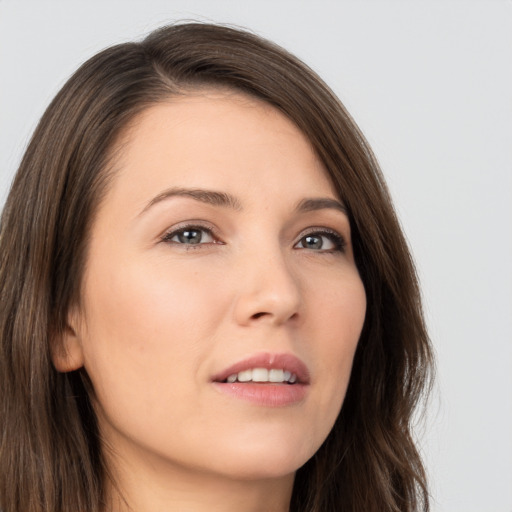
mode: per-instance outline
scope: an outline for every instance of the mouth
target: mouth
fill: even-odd
[[[248,401],[261,406],[272,407],[288,406],[302,402],[306,396],[309,386],[309,372],[305,364],[298,358],[291,354],[280,354],[262,353],[241,361],[227,368],[212,378],[212,382],[217,390],[232,397]]]
[[[255,383],[296,384],[309,384],[309,371],[306,365],[299,358],[292,354],[286,353],[281,354],[269,353],[260,353],[238,362],[230,366],[219,373],[213,376],[212,380],[216,382],[233,383],[237,382],[242,383],[251,382]]]
[[[231,383],[238,382],[246,382],[269,383],[277,384],[279,383],[292,385],[297,382],[297,375],[287,370],[273,368],[269,369],[265,368],[253,368],[229,375],[223,382]]]

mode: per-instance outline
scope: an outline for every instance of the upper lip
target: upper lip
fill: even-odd
[[[231,375],[236,374],[242,371],[255,368],[280,369],[287,371],[296,375],[298,383],[305,384],[309,384],[309,371],[306,365],[299,358],[292,354],[286,353],[279,354],[273,353],[261,353],[249,357],[233,364],[212,377],[212,381],[217,382],[223,382]]]

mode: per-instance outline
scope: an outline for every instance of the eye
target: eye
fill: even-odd
[[[309,233],[302,237],[294,247],[295,248],[302,248],[322,252],[343,252],[345,248],[346,243],[342,235],[334,231],[326,230]]]
[[[172,243],[184,245],[197,245],[210,243],[214,243],[215,239],[210,229],[199,226],[186,226],[179,229],[167,233],[162,237],[162,241],[168,243]]]

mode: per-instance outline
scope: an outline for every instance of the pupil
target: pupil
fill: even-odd
[[[200,242],[202,237],[201,232],[202,231],[196,230],[186,230],[179,234],[179,238],[180,242],[185,243],[192,244],[196,244]]]
[[[313,236],[306,236],[305,238],[305,242],[308,248],[319,249],[322,247],[322,241],[321,237]]]

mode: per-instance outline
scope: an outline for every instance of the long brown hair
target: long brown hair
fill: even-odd
[[[88,238],[93,216],[109,185],[115,162],[116,144],[122,129],[148,106],[202,86],[226,87],[258,97],[283,112],[304,132],[318,154],[349,211],[356,262],[367,293],[367,312],[344,405],[332,431],[316,455],[297,471],[291,505],[291,511],[410,512],[429,509],[425,472],[411,433],[412,413],[428,385],[432,367],[432,354],[423,319],[415,270],[377,162],[361,133],[341,103],[313,71],[283,49],[248,32],[217,25],[190,23],[168,26],[154,32],[141,42],[113,46],[90,59],[70,78],[43,115],[24,156],[2,214],[0,233],[0,509],[4,512],[96,512],[104,508],[107,471],[102,454],[95,415],[88,397],[88,380],[84,370],[60,374],[52,366],[50,353],[65,327],[69,308],[79,304],[81,279],[87,255]]]

